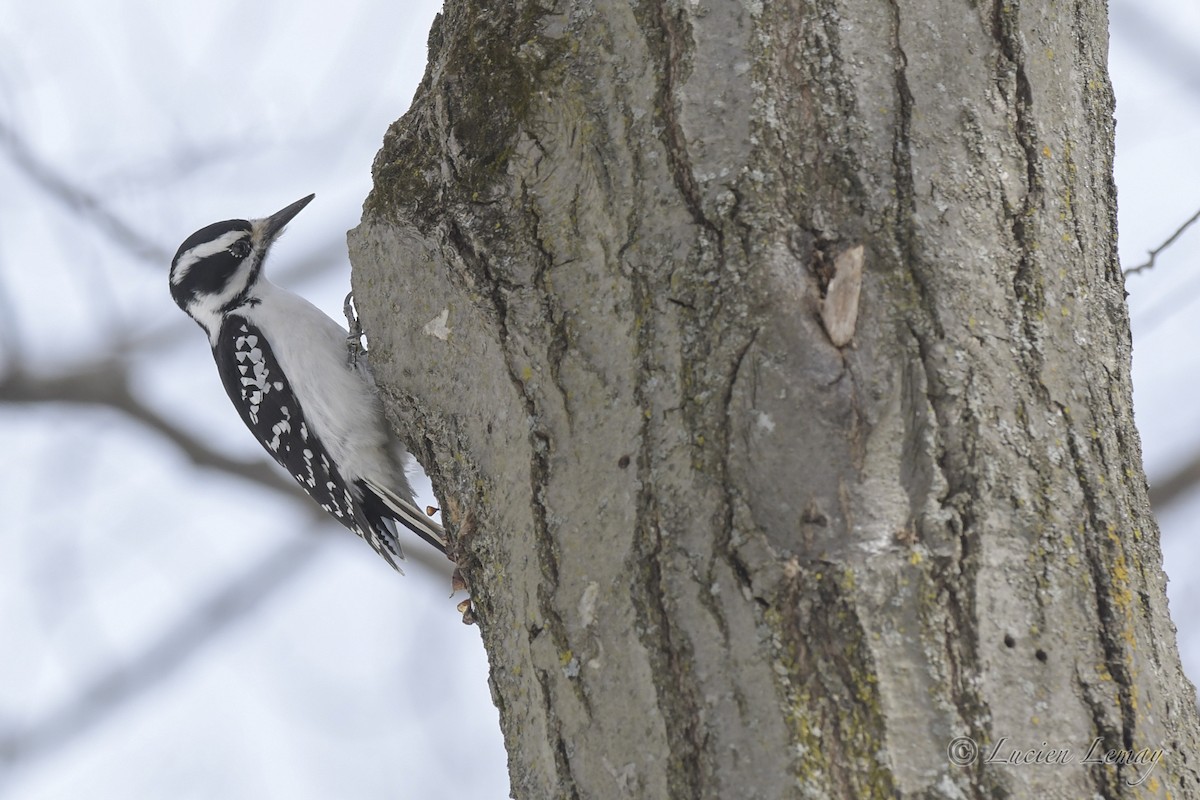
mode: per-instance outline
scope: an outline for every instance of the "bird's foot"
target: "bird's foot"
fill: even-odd
[[[457,609],[462,615],[462,620],[464,624],[474,624],[476,620],[472,599],[469,597],[457,604]],[[451,597],[461,591],[468,591],[469,587],[459,568],[456,566],[452,574],[451,579],[452,590]]]
[[[356,368],[363,349],[362,344],[363,331],[353,303],[353,292],[349,292],[344,300],[343,309],[347,322],[349,332],[347,336],[347,363],[352,368]]]
[[[456,608],[462,615],[462,622],[466,625],[472,625],[476,623],[476,617],[474,613],[474,607],[471,599],[467,598],[459,603]]]

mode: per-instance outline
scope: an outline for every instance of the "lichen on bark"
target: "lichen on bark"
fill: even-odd
[[[1138,796],[1195,793],[1195,694],[1179,669],[1131,409],[1128,325],[1114,250],[1111,95],[1104,69],[1105,12],[1100,4],[808,1],[773,4],[648,1],[562,5],[450,2],[431,35],[429,68],[411,110],[387,131],[361,225],[350,236],[356,291],[387,411],[435,480],[473,593],[518,797]],[[1005,739],[1083,749],[1096,736],[1112,749],[1163,748],[1163,763],[1134,787],[1135,766],[1069,764],[1053,771],[948,761],[946,745],[963,735],[985,748]],[[839,264],[862,247],[862,276],[849,338],[822,320]]]

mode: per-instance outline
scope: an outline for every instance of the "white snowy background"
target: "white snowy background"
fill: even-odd
[[[185,236],[213,220],[270,213],[312,191],[318,195],[272,252],[271,275],[337,317],[349,281],[343,233],[356,224],[383,131],[406,108],[424,69],[426,34],[439,3],[372,0],[174,3],[0,0],[0,796],[25,800],[135,798],[504,798],[508,793],[505,760],[478,630],[460,624],[443,575],[414,563],[400,579],[364,544],[271,486],[194,464],[190,456],[261,466],[264,457],[227,403],[202,334],[170,301],[165,280],[170,257]],[[1116,86],[1122,263],[1135,265],[1200,208],[1200,7],[1194,0],[1112,0],[1111,69]],[[1128,282],[1135,337],[1135,392],[1148,473],[1156,487],[1200,454],[1200,271],[1200,223]],[[1200,550],[1194,539],[1200,492],[1173,493],[1159,510],[1172,603],[1188,674],[1200,678],[1200,619],[1196,614]],[[117,408],[77,404],[77,377],[101,366]],[[14,402],[27,387],[65,402]],[[164,434],[160,419],[182,430]]]

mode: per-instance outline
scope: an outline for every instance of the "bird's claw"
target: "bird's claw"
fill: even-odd
[[[347,346],[347,363],[352,368],[357,368],[358,359],[362,351],[362,341],[363,331],[353,303],[353,292],[351,291],[344,300],[343,309],[348,325]]]
[[[457,609],[462,615],[462,622],[466,625],[473,625],[476,621],[472,599],[468,598],[457,604]]]
[[[459,568],[457,566],[453,572],[451,578],[452,590],[451,597],[461,591],[468,590],[468,585]]]
[[[457,604],[456,608],[462,615],[462,619],[463,623],[469,625],[474,624],[476,620],[472,599],[469,597]],[[451,580],[452,589],[451,598],[460,591],[469,590],[469,586],[457,565],[452,573]]]

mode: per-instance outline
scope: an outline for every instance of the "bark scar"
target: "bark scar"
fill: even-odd
[[[845,347],[853,338],[856,328],[864,262],[864,247],[860,244],[841,252],[834,260],[833,273],[821,302],[820,312],[821,320],[832,343],[839,348]]]

